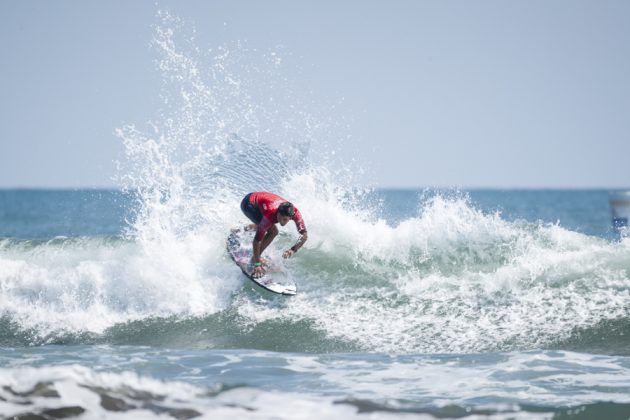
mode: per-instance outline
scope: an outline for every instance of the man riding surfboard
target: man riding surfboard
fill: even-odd
[[[246,195],[241,202],[241,209],[246,216],[255,224],[256,232],[253,242],[253,254],[252,261],[254,268],[253,277],[258,278],[265,274],[265,270],[261,256],[264,251],[278,234],[278,229],[275,224],[278,223],[284,227],[290,219],[295,222],[298,233],[301,235],[297,242],[289,249],[283,252],[282,256],[286,259],[295,254],[306,241],[308,237],[306,228],[299,210],[291,203],[279,196],[268,192],[253,192]],[[254,229],[254,225],[249,228]]]

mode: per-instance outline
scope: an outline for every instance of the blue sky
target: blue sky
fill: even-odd
[[[155,67],[155,53],[150,47],[157,10],[166,8],[196,28],[198,47],[209,50],[229,41],[246,41],[250,47],[266,50],[282,45],[288,63],[284,73],[302,91],[306,101],[341,104],[327,119],[350,122],[347,131],[353,139],[340,147],[341,156],[358,159],[368,171],[364,181],[381,187],[610,188],[630,186],[630,26],[630,1],[395,1],[391,2],[279,1],[157,1],[6,1],[0,2],[1,101],[0,187],[111,187],[123,146],[113,131],[127,123],[143,124],[157,115],[161,77]]]

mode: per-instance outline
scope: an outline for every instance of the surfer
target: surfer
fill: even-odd
[[[282,254],[283,258],[288,258],[294,255],[302,246],[306,241],[308,236],[305,224],[299,211],[294,205],[283,198],[272,193],[266,192],[253,192],[246,195],[241,202],[241,211],[255,224],[250,226],[250,229],[256,229],[256,233],[253,241],[253,254],[252,261],[254,268],[253,277],[259,277],[265,274],[265,270],[261,256],[264,251],[278,234],[278,229],[275,224],[279,222],[281,226],[285,226],[289,220],[294,220],[298,232],[301,236],[296,243]]]

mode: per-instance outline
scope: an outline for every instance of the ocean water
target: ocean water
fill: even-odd
[[[475,418],[626,418],[630,417],[630,242],[617,238],[611,228],[607,191],[488,191],[376,190],[362,194],[359,202],[371,209],[371,218],[361,219],[355,209],[330,206],[328,214],[317,209],[318,197],[296,199],[309,227],[309,242],[294,259],[286,261],[286,269],[300,286],[297,297],[277,296],[256,287],[243,276],[224,251],[227,229],[204,226],[193,233],[148,239],[129,231],[138,203],[134,194],[103,190],[0,190],[0,413],[7,418],[31,415],[91,418]],[[224,204],[227,223],[245,222],[236,200]],[[284,228],[272,253],[278,253],[296,238],[290,225]]]
[[[607,191],[505,190],[394,190],[365,188],[356,175],[370,172],[370,162],[344,161],[341,146],[351,145],[344,118],[334,107],[314,105],[305,91],[294,88],[280,51],[257,51],[240,42],[219,46],[198,45],[190,24],[166,12],[159,12],[151,44],[163,82],[160,93],[163,103],[152,121],[125,125],[114,130],[126,153],[117,166],[116,190],[0,190],[0,418],[150,419],[155,418],[257,419],[384,418],[566,418],[625,419],[630,417],[630,242],[612,232]],[[310,239],[295,257],[284,262],[284,270],[299,286],[295,297],[272,295],[247,280],[227,255],[225,242],[229,229],[247,222],[238,205],[246,192],[271,190],[295,202],[306,220]],[[267,251],[276,257],[296,240],[297,232],[288,224]]]

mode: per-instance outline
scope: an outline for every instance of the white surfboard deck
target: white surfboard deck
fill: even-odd
[[[266,273],[261,277],[256,278],[252,276],[254,268],[251,262],[253,254],[252,243],[255,231],[249,231],[247,232],[240,228],[232,229],[227,239],[227,250],[230,255],[236,264],[248,278],[259,286],[267,290],[278,294],[287,295],[295,295],[297,292],[297,285],[290,280],[286,279],[279,267],[267,258]]]

